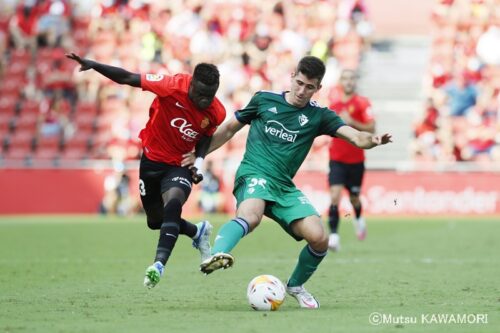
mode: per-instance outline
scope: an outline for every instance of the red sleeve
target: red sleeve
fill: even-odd
[[[214,109],[215,113],[215,123],[205,135],[208,136],[212,136],[215,132],[219,125],[224,121],[226,116],[226,112],[225,108],[221,102],[217,100],[217,103]]]
[[[369,123],[373,121],[374,121],[374,117],[370,101],[366,98],[361,98],[360,101],[360,106],[363,111],[362,114],[363,119],[365,123]]]
[[[150,91],[161,97],[168,96],[171,92],[176,86],[177,81],[174,76],[170,76],[162,74],[141,74],[141,86],[143,90]]]

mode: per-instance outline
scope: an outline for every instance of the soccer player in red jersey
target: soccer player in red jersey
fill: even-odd
[[[365,159],[364,150],[357,147],[344,140],[333,137],[330,145],[329,180],[331,199],[331,205],[329,209],[329,225],[331,233],[329,237],[329,250],[336,251],[340,249],[340,239],[337,232],[339,221],[339,214],[338,207],[340,200],[342,191],[344,187],[348,190],[351,203],[354,209],[355,215],[354,224],[357,236],[359,240],[363,240],[366,235],[366,224],[362,216],[362,205],[360,201],[360,192],[365,169],[364,162]],[[372,114],[370,101],[366,98],[357,94],[356,89],[357,73],[352,70],[343,70],[339,80],[339,93],[333,97],[329,108],[337,113],[344,121],[348,125],[358,130],[373,133],[375,132],[375,121]]]
[[[192,75],[178,74],[171,76],[159,74],[142,74],[132,73],[120,68],[96,62],[71,53],[66,56],[79,63],[81,72],[91,69],[120,84],[125,84],[155,93],[157,95],[149,108],[149,120],[139,136],[142,141],[143,153],[140,163],[139,184],[141,199],[147,218],[148,227],[154,230],[160,230],[160,235],[153,265],[149,266],[146,270],[144,285],[149,288],[154,287],[159,281],[180,233],[193,238],[193,246],[200,250],[202,261],[210,256],[209,237],[212,227],[206,220],[195,225],[181,218],[182,207],[190,194],[193,182],[197,183],[203,179],[201,168],[213,134],[225,118],[226,111],[223,105],[215,96],[219,86],[219,71],[214,64],[201,63],[196,66]],[[196,160],[193,167],[181,167],[183,155],[195,149]]]

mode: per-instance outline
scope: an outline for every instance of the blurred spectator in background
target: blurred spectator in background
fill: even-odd
[[[346,36],[350,30],[354,30],[362,39],[368,41],[373,31],[372,26],[368,19],[368,12],[366,4],[364,0],[340,0],[338,10],[338,20],[336,24],[336,34],[339,36]]]
[[[204,175],[204,179],[201,184],[201,188],[199,200],[199,206],[204,213],[213,213],[222,212],[223,198],[221,191],[221,182],[218,176],[214,172],[213,168],[213,164],[211,160],[207,160],[205,167]]]
[[[64,98],[68,100],[72,105],[76,104],[77,97],[75,87],[73,80],[73,73],[69,71],[63,67],[63,58],[57,58],[51,63],[51,67],[43,77],[42,80],[42,88],[46,96],[53,98],[56,94],[60,94]]]
[[[500,3],[496,1],[462,1],[442,0],[437,2],[432,18],[434,27],[431,60],[427,90],[432,106],[428,103],[421,120],[415,126],[415,140],[412,144],[416,159],[420,161],[437,161],[446,162],[463,161],[485,163],[499,160],[500,134],[500,113],[498,99],[500,88],[500,32],[499,24],[500,16]]]
[[[471,107],[475,105],[478,92],[475,86],[467,81],[466,77],[462,74],[463,75],[458,75],[444,88],[449,98],[448,103],[450,111],[450,115],[455,116],[464,116],[468,112]]]
[[[11,98],[18,99],[21,111],[24,104],[42,100],[44,95],[51,99],[59,89],[72,106],[66,120],[83,129],[79,135],[89,135],[90,151],[84,155],[94,159],[107,159],[134,158],[122,152],[135,145],[128,140],[136,138],[140,128],[136,125],[145,121],[143,110],[150,105],[153,97],[143,94],[139,100],[135,98],[129,87],[115,87],[96,73],[79,74],[73,63],[60,59],[59,55],[71,50],[102,62],[129,69],[135,72],[151,72],[167,75],[192,72],[193,64],[203,61],[217,63],[222,75],[219,91],[220,99],[228,109],[240,109],[250,97],[249,91],[280,89],[289,84],[288,75],[300,57],[309,52],[323,59],[328,69],[323,82],[323,88],[317,95],[317,101],[326,105],[328,89],[334,85],[340,66],[357,67],[361,58],[362,45],[371,31],[365,1],[266,1],[254,0],[242,2],[207,1],[117,0],[11,0],[0,2],[0,51],[2,55],[0,69],[0,96],[6,96],[6,85]],[[97,107],[85,115],[77,115],[76,108],[80,103],[93,104]],[[344,20],[347,24],[345,33],[337,35],[335,27],[339,20]],[[117,101],[108,103],[110,95]],[[25,87],[21,93],[19,86]]]
[[[36,31],[40,7],[37,3],[37,0],[21,0],[17,5],[16,10],[9,23],[9,30],[11,38],[15,48],[24,50],[29,49],[33,51],[36,49]]]
[[[74,127],[69,121],[68,117],[70,110],[70,106],[68,101],[62,98],[62,94],[57,94],[52,98],[47,98],[41,103],[40,112],[38,123],[38,132],[40,137],[60,137],[61,139],[64,137],[70,137],[74,131]]]
[[[115,165],[114,171],[105,177],[104,182],[104,196],[101,202],[100,209],[99,208],[101,214],[116,214],[120,216],[126,216],[136,211],[137,205],[130,196],[130,178],[125,169],[123,164],[119,163]]]
[[[47,0],[38,2],[41,4],[38,21],[36,25],[37,43],[39,47],[52,46],[60,46],[62,43],[62,37],[68,33],[70,29],[70,22],[69,22],[71,14],[70,7],[66,0]]]

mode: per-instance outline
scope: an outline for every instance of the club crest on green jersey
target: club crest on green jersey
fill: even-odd
[[[302,127],[303,126],[309,121],[308,117],[303,114],[301,114],[298,119],[299,119],[299,123]]]

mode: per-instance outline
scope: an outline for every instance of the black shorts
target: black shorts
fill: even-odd
[[[163,203],[162,194],[171,188],[176,187],[184,191],[185,197],[187,200],[192,188],[192,180],[190,170],[186,167],[180,167],[150,160],[143,154],[140,161],[139,178],[139,190],[143,206],[146,214],[163,209]]]
[[[329,172],[329,185],[343,185],[350,193],[355,195],[359,195],[361,188],[363,178],[365,169],[364,163],[347,164],[335,161],[330,161],[329,164],[330,171]]]

